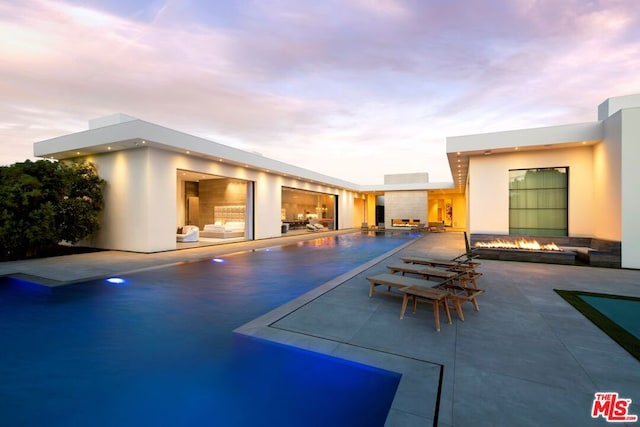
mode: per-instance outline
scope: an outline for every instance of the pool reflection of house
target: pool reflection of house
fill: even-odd
[[[96,164],[100,176],[107,181],[105,206],[101,230],[88,244],[103,248],[148,252],[176,249],[176,228],[188,224],[197,225],[204,234],[215,237],[232,236],[246,240],[270,238],[310,223],[321,224],[324,229],[359,228],[363,222],[388,228],[412,227],[418,224],[440,223],[453,229],[469,231],[473,241],[492,236],[524,235],[567,240],[581,239],[596,247],[604,246],[618,250],[621,267],[640,268],[640,226],[634,220],[640,216],[640,198],[636,187],[640,176],[640,94],[607,99],[598,109],[598,120],[593,122],[447,138],[447,153],[454,183],[429,183],[427,173],[387,175],[383,185],[359,185],[193,136],[120,114],[90,121],[90,130],[34,143],[35,156],[62,160],[86,159]]]

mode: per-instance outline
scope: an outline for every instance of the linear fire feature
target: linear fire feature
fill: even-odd
[[[553,242],[539,242],[533,239],[505,236],[485,241],[476,241],[474,244],[474,252],[480,259],[490,259],[508,261],[535,262],[539,263],[560,264],[573,265],[576,261],[576,252],[571,250],[566,250],[558,246]]]
[[[521,239],[512,241],[506,240],[499,239],[487,242],[475,242],[475,248],[509,249],[515,249],[539,251],[564,251],[560,248],[553,242],[548,244],[540,243],[536,240],[531,240]]]
[[[488,259],[508,261],[535,262],[540,263],[573,265],[576,261],[576,252],[571,250],[551,251],[539,250],[519,249],[497,248],[475,247],[473,252],[481,259]]]
[[[597,267],[620,268],[621,248],[620,242],[586,237],[551,236],[534,236],[486,234],[472,233],[470,237],[470,243],[474,253],[480,258],[510,261],[532,262],[556,264],[568,264],[589,265]],[[490,247],[494,241],[501,241],[510,243],[509,247]],[[521,241],[525,242],[521,247]],[[535,243],[530,242],[535,239]]]

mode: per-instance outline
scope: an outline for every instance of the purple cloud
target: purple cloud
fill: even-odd
[[[432,1],[364,0],[314,2],[272,1],[136,1],[132,2],[27,0],[0,3],[0,84],[4,100],[0,105],[0,163],[6,164],[32,156],[32,142],[86,128],[86,120],[116,112],[122,112],[325,173],[361,183],[381,182],[383,173],[428,171],[435,182],[450,179],[444,156],[444,137],[451,135],[595,120],[597,105],[608,97],[639,92],[640,12],[633,0],[593,1],[571,0],[563,2],[520,0],[511,2],[470,0],[451,2]],[[368,159],[365,168],[354,167],[364,156]],[[411,153],[402,151],[401,146],[412,146]]]

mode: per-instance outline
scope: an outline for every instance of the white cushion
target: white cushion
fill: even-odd
[[[225,227],[217,223],[215,224],[206,224],[203,231],[212,232],[223,232],[225,231]]]

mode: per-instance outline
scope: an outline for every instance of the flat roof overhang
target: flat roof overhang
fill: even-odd
[[[138,119],[87,130],[34,143],[34,156],[62,160],[143,147],[151,147],[238,166],[334,187],[358,191],[359,185],[315,172],[249,152],[174,130]]]
[[[498,132],[472,135],[447,137],[447,156],[455,187],[463,192],[467,183],[470,157],[503,153],[548,150],[592,145],[602,141],[604,133],[603,121],[594,122]]]
[[[453,189],[453,184],[449,182],[441,183],[443,182],[436,182],[432,183],[426,182],[424,183],[391,184],[369,185],[361,185],[358,187],[360,192],[377,193],[381,193],[393,191],[424,191],[446,189]]]
[[[452,183],[422,183],[361,185],[339,179],[265,157],[259,154],[249,152],[181,132],[138,119],[130,118],[123,122],[96,127],[88,130],[62,136],[34,143],[34,155],[38,157],[63,160],[144,147],[150,147],[229,164],[301,180],[307,182],[363,193],[382,193],[386,191],[418,191],[453,188]]]

